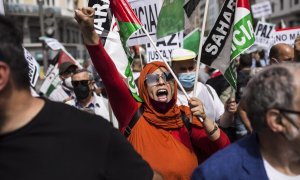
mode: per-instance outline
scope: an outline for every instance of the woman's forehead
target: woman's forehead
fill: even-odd
[[[150,74],[160,74],[167,71],[167,69],[163,67],[160,67],[158,68],[154,71]]]

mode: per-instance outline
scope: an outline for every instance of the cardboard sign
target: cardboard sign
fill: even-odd
[[[256,18],[265,17],[271,14],[272,14],[272,9],[270,1],[263,1],[265,2],[258,3],[251,6],[253,17]]]
[[[130,4],[133,10],[144,26],[145,30],[146,29],[153,40],[154,41],[156,41],[156,33],[157,21],[158,17],[163,1],[164,0],[150,0],[152,1],[146,0],[138,0],[134,1],[130,1]],[[145,44],[150,42],[149,38],[146,36],[145,32],[141,29],[138,31],[133,35],[131,37],[128,41],[128,45],[131,46]]]
[[[156,45],[161,53],[165,59],[170,60],[171,58],[171,54],[173,50],[181,47],[181,43],[183,40],[183,31],[181,31],[181,32],[167,36],[158,40],[156,43]],[[161,58],[158,53],[152,45],[153,44],[147,43],[146,49],[147,57],[147,63],[151,62],[155,60],[161,60]]]
[[[272,38],[274,31],[275,33],[275,24],[266,23],[259,21],[256,27],[255,32],[255,44],[259,45],[259,46],[268,48],[269,47],[273,44],[273,36]]]

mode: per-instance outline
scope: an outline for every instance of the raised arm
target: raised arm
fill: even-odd
[[[78,23],[82,33],[84,42],[86,45],[91,58],[95,68],[100,76],[105,86],[108,96],[111,105],[115,115],[119,122],[119,126],[122,133],[124,130],[127,126],[129,122],[138,108],[138,103],[134,99],[131,94],[128,88],[117,70],[117,68],[104,48],[99,37],[94,29],[94,25],[93,21],[94,11],[92,8],[83,8],[75,11],[75,18]]]

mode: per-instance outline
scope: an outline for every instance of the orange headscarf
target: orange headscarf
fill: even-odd
[[[161,113],[155,110],[150,101],[146,85],[144,82],[147,74],[153,73],[157,69],[163,67],[167,69],[163,62],[153,62],[146,65],[139,76],[138,84],[140,96],[144,101],[144,113],[133,128],[128,139],[135,149],[150,165],[154,170],[162,175],[165,180],[181,179],[186,180],[190,179],[192,172],[198,166],[197,158],[192,148],[190,141],[188,146],[175,137],[174,137],[172,133],[181,133],[181,138],[190,139],[187,130],[182,128],[184,124],[181,118],[181,110],[185,112],[188,118],[190,115],[190,109],[186,106],[182,106],[178,107],[176,104],[177,96],[177,85],[174,81],[174,93],[173,97],[175,100],[170,109],[165,113]],[[201,123],[194,117],[192,124],[195,126],[202,127]]]
[[[152,73],[159,68],[163,68],[167,69],[166,65],[162,62],[158,61],[153,61],[145,66],[143,70],[141,72],[138,81],[139,96],[143,99],[144,103],[144,113],[143,115],[146,120],[152,124],[161,128],[166,129],[173,129],[182,127],[184,124],[181,118],[181,112],[179,111],[184,111],[188,118],[190,116],[190,112],[189,108],[185,106],[180,106],[179,108],[176,104],[177,98],[177,84],[175,80],[174,83],[174,93],[173,98],[175,99],[174,103],[171,107],[167,112],[163,114],[155,110],[149,99],[150,98],[148,94],[146,85],[144,83],[147,75]],[[193,119],[193,124],[202,127],[202,125],[197,118]]]

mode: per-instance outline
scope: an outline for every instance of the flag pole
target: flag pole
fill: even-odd
[[[204,38],[204,34],[205,30],[206,22],[208,10],[209,0],[206,0],[205,7],[204,15],[202,25],[200,40],[198,53],[196,69],[196,76],[194,84],[193,95],[193,97],[195,97],[197,88],[198,80],[199,68],[201,59],[202,51],[202,47],[203,43],[202,42]]]
[[[167,68],[170,72],[174,78],[177,83],[178,83],[179,87],[184,94],[188,100],[190,99],[186,92],[181,84],[173,71],[167,62],[167,61],[162,55],[158,49],[156,45],[150,36],[148,32],[144,27],[143,25],[142,28],[142,29],[145,33],[149,39],[151,43],[155,49],[166,65]]]

